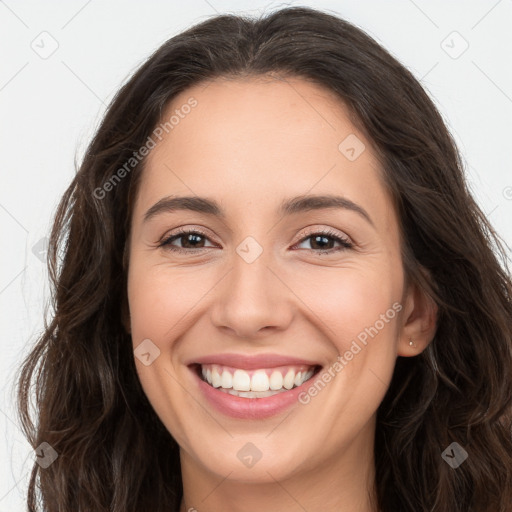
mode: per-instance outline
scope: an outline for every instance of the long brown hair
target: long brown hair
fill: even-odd
[[[257,19],[231,15],[216,16],[168,40],[148,59],[114,97],[76,175],[59,204],[51,234],[48,259],[52,289],[52,313],[41,337],[19,370],[18,405],[25,434],[34,448],[46,441],[59,455],[47,469],[34,463],[28,494],[28,510],[54,512],[161,512],[178,509],[182,493],[178,446],[150,406],[137,377],[131,340],[124,323],[127,302],[125,250],[134,199],[145,159],[128,168],[125,163],[145,144],[162,117],[166,105],[182,90],[208,79],[277,73],[311,80],[337,94],[376,149],[401,222],[404,269],[409,280],[420,285],[435,301],[439,309],[437,334],[426,350],[416,357],[398,359],[390,387],[378,410],[375,451],[378,504],[383,512],[510,512],[512,500],[512,286],[504,246],[468,191],[459,153],[436,107],[412,74],[363,31],[338,17],[308,8],[286,8]],[[441,453],[455,441],[469,456],[456,470],[444,460]],[[31,387],[35,387],[35,416],[30,413]]]

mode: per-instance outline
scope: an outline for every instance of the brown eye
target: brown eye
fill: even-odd
[[[299,245],[309,240],[310,248],[305,248],[321,254],[323,253],[329,253],[336,252],[340,250],[348,249],[353,247],[353,244],[347,239],[340,236],[336,233],[329,231],[325,232],[313,233],[302,239],[299,243]],[[338,242],[338,247],[333,246]]]
[[[162,241],[159,246],[173,251],[182,252],[192,251],[195,249],[207,249],[214,246],[206,246],[204,245],[207,240],[209,241],[205,234],[195,230],[191,230],[189,231],[183,231],[173,234]],[[181,242],[181,247],[173,244],[177,240]]]
[[[315,235],[307,238],[311,239],[310,244],[313,249],[332,249],[336,241],[331,237],[323,235]]]
[[[177,237],[173,237],[169,242],[176,240],[181,240],[182,247],[187,248],[191,248],[202,247],[204,244],[204,239],[201,234],[194,233],[190,233],[185,235],[178,235]]]

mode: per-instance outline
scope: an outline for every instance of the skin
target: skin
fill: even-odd
[[[397,215],[382,180],[382,170],[369,141],[350,121],[345,106],[326,89],[300,79],[251,78],[231,80],[221,79],[191,87],[175,98],[164,116],[165,120],[192,96],[199,102],[149,154],[134,208],[130,240],[128,280],[129,322],[134,348],[148,338],[160,349],[160,355],[148,367],[135,358],[138,376],[155,411],[180,446],[184,493],[181,509],[213,512],[278,510],[287,512],[308,510],[374,512],[369,497],[373,493],[374,471],[373,448],[377,409],[389,386],[397,356],[412,357],[424,350],[435,333],[435,306],[415,285],[405,285]],[[366,327],[374,325],[396,302],[403,309],[378,332],[310,402],[266,419],[253,420],[229,418],[212,408],[198,390],[186,363],[205,354],[233,352],[246,354],[277,353],[318,361],[328,369]],[[305,194],[335,194],[351,200],[366,211],[374,225],[357,212],[337,207],[281,216],[276,211],[282,200]],[[144,213],[163,197],[173,195],[195,195],[217,200],[225,211],[225,218],[185,210],[163,213],[143,223]],[[188,254],[175,253],[157,243],[180,228],[201,228],[208,237],[191,246],[186,236],[173,241],[173,247],[190,247]],[[313,235],[326,227],[353,242],[353,248],[342,248],[334,239],[327,239],[331,254],[320,254]],[[367,148],[352,162],[337,147],[349,134],[355,134]],[[249,265],[235,249],[249,235],[264,249],[261,255]],[[263,455],[251,469],[242,464],[236,453],[250,441]]]

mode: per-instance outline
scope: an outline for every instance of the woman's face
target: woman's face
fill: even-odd
[[[190,88],[174,99],[164,118],[175,116],[149,154],[133,212],[128,285],[130,320],[138,374],[144,390],[159,417],[181,447],[182,463],[189,469],[245,481],[267,481],[332,467],[342,460],[357,467],[358,461],[371,457],[376,411],[390,383],[397,355],[413,355],[419,351],[408,346],[407,320],[414,308],[413,294],[405,290],[397,216],[381,180],[381,170],[369,141],[352,125],[342,104],[323,88],[296,78],[285,81],[250,79],[233,81],[218,80]]]

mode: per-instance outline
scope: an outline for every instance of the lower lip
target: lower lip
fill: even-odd
[[[310,385],[313,377],[301,385],[288,391],[279,393],[268,397],[258,398],[244,398],[236,396],[220,391],[208,384],[199,377],[194,368],[190,368],[197,382],[199,388],[209,402],[220,412],[228,416],[241,419],[261,419],[270,417],[278,414],[286,410],[294,404],[298,404],[298,395]]]

